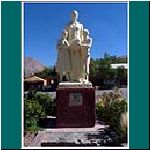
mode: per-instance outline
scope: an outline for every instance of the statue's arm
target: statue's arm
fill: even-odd
[[[70,45],[67,39],[63,40],[62,43],[63,45],[68,47]]]
[[[83,41],[83,31],[84,29],[82,23],[81,25],[81,41]]]

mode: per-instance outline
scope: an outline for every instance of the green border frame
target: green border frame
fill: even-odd
[[[149,108],[149,63],[148,65],[149,57],[149,5],[149,1],[145,2],[139,1],[135,2],[131,1],[133,2],[129,2],[129,147],[132,148],[148,148],[149,146],[149,113],[148,114]]]
[[[2,148],[8,149],[12,148],[21,149],[21,53],[22,55],[21,48],[21,2],[17,1],[1,1],[1,29],[2,33],[1,46],[1,66],[2,64],[1,71],[1,95],[2,99],[1,106],[2,138],[1,142]],[[130,55],[129,62],[130,60],[129,68],[130,66],[129,83],[130,90],[129,97],[130,120],[129,143],[129,147],[133,149],[138,148],[145,148],[145,149],[149,147],[149,121],[148,116],[149,108],[148,103],[149,105],[149,71],[148,67],[149,55],[149,29],[148,16],[149,8],[148,6],[149,2],[135,2],[131,1],[133,2],[129,2],[129,12],[130,10],[129,19],[129,57]]]
[[[21,2],[6,1],[2,1],[1,4],[1,51],[1,84],[1,95],[2,99],[1,104],[1,129],[2,133],[1,144],[2,148],[10,149],[11,148],[21,148],[21,58],[22,60],[21,53]]]

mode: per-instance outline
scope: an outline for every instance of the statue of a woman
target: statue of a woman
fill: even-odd
[[[68,34],[68,35],[67,39],[70,45],[70,61],[71,59],[70,67],[71,69],[70,74],[71,82],[75,82],[80,81],[78,80],[82,77],[81,74],[81,67],[80,63],[81,61],[80,57],[81,53],[81,43],[83,39],[83,25],[79,22],[77,21],[78,17],[78,12],[74,10],[71,14],[71,20],[68,25],[64,28],[67,30]]]

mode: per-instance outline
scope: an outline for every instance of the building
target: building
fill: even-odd
[[[44,87],[47,86],[47,80],[41,78],[34,75],[34,76],[29,77],[25,79],[24,80],[24,91],[33,90],[40,90]]]
[[[117,64],[111,64],[111,68],[114,69],[120,69],[118,68],[123,69],[128,69],[128,64],[126,63],[121,63]]]

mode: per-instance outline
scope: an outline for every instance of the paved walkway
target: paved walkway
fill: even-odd
[[[40,147],[41,145],[41,143],[58,143],[62,142],[67,143],[77,143],[78,140],[82,140],[82,143],[86,143],[90,142],[87,138],[88,134],[92,134],[96,136],[98,133],[99,132],[104,131],[105,128],[110,126],[106,125],[102,125],[98,124],[94,126],[96,127],[90,128],[69,128],[47,129],[42,130],[44,131],[39,131],[38,133],[38,137],[37,135],[29,146],[32,147]]]

